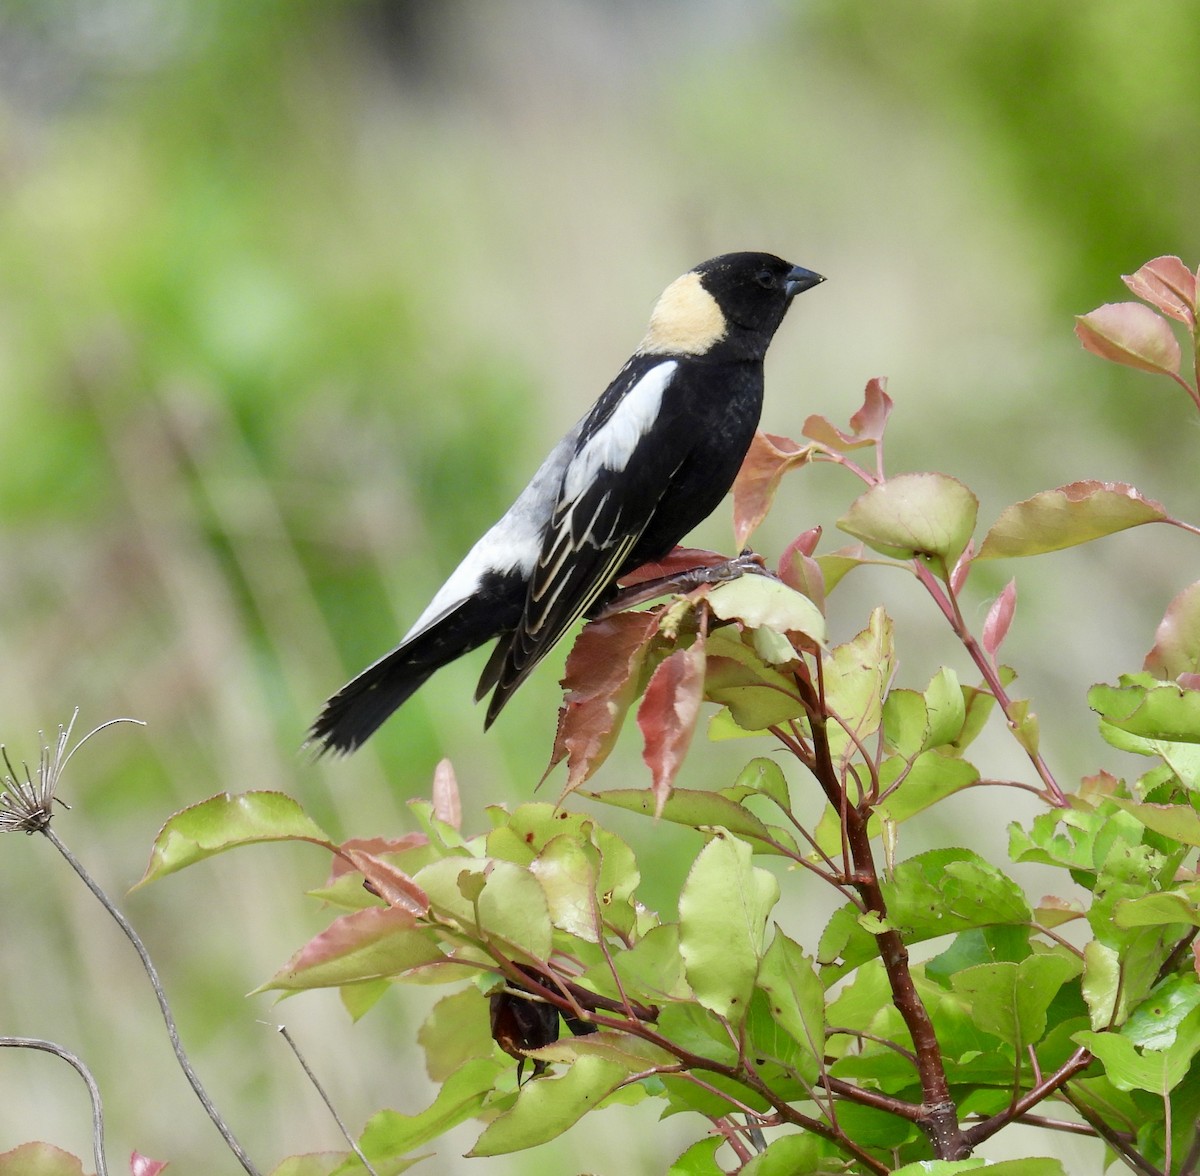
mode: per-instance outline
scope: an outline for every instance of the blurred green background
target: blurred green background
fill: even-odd
[[[6,0],[0,15],[0,738],[20,760],[79,705],[79,732],[118,714],[147,721],[104,733],[71,765],[56,828],[114,895],[139,877],[155,832],[170,812],[221,790],[284,788],[339,836],[402,832],[441,755],[454,756],[469,828],[482,828],[484,805],[529,799],[551,749],[561,653],[540,670],[485,738],[471,698],[483,653],[444,671],[352,760],[311,764],[297,748],[323,697],[390,645],[635,346],[659,289],[697,261],[722,251],[768,248],[830,277],[797,304],[771,352],[764,427],[794,436],[814,410],[843,422],[870,376],[887,375],[897,406],[887,446],[890,470],[944,469],[976,489],[985,526],[1005,503],[1080,477],[1127,480],[1195,520],[1198,422],[1168,382],[1106,365],[1077,348],[1070,316],[1125,296],[1119,277],[1161,252],[1200,262],[1195,206],[1200,183],[1200,24],[1191,0],[822,2],[755,0],[445,0],[441,3],[277,0]],[[413,1112],[431,1098],[414,1033],[436,993],[402,988],[353,1026],[333,994],[243,999],[328,918],[301,892],[323,880],[327,863],[316,849],[268,847],[228,855],[123,899],[159,964],[199,1071],[264,1171],[288,1153],[339,1147],[336,1132],[267,1021],[285,1020],[353,1126],[383,1105]],[[0,1033],[52,1037],[83,1055],[104,1088],[113,1161],[135,1147],[188,1174],[235,1170],[177,1072],[133,954],[41,839],[8,838],[0,851]],[[1009,575],[1020,574],[1020,606],[1006,652],[1042,717],[1046,755],[1065,783],[1116,759],[1095,736],[1083,690],[1140,664],[1166,603],[1197,574],[1195,541],[1160,527],[1020,566],[979,568],[972,579],[977,621]],[[658,1124],[652,1106],[607,1110],[536,1160],[460,1161],[475,1131],[458,1129],[427,1171],[656,1173],[707,1125],[677,1117]],[[0,1150],[35,1137],[90,1155],[84,1093],[54,1058],[7,1051],[0,1058]],[[898,619],[902,681],[921,684],[942,660],[970,675],[917,588],[903,576],[860,572],[830,600],[834,635],[852,635],[881,598]],[[949,841],[1004,859],[1006,820],[1032,814],[1009,793],[970,791],[901,840],[902,854]],[[828,547],[855,485],[826,466],[792,475],[757,546],[774,554],[798,531],[823,523]],[[669,913],[696,842],[668,828],[613,820],[640,853],[646,903]],[[1072,1171],[1099,1171],[1098,1148],[1004,1133],[987,1155],[1059,1151]],[[811,943],[831,900],[793,875],[783,918]],[[745,748],[696,751],[684,771],[691,786],[727,782]],[[987,776],[1028,775],[1020,756],[997,734],[976,758]],[[633,729],[598,782],[645,781]],[[693,538],[728,550],[731,520],[725,508]],[[1037,873],[1013,871],[1038,896]]]

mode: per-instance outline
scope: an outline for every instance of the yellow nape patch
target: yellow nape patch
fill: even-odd
[[[703,287],[699,274],[690,271],[669,285],[658,300],[652,312],[647,332],[638,349],[641,354],[703,354],[723,338],[727,329],[726,320],[715,298]]]

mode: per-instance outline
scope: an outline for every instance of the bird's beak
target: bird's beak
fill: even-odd
[[[789,298],[814,287],[826,280],[824,276],[799,266],[795,266],[789,272],[785,280],[785,292]]]

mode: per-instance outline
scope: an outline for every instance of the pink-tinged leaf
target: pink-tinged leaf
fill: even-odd
[[[138,886],[235,847],[263,842],[295,840],[307,841],[333,850],[334,845],[294,799],[280,792],[258,791],[239,794],[222,793],[177,812],[165,823],[155,840],[147,868]]]
[[[638,711],[638,723],[644,738],[643,757],[652,774],[651,788],[655,797],[656,817],[660,816],[694,733],[704,686],[705,654],[703,640],[699,637],[690,648],[676,650],[657,667],[648,684]]]
[[[615,742],[628,709],[637,694],[641,669],[651,643],[656,636],[662,608],[641,612],[625,612],[585,625],[567,658],[564,680],[565,699],[559,713],[557,733],[547,773],[565,759],[568,765],[568,778],[563,795],[577,788],[603,763]]]
[[[1146,263],[1131,275],[1123,275],[1122,279],[1133,293],[1148,302],[1167,315],[1191,326],[1196,322],[1197,278],[1178,256],[1163,256]]]
[[[1154,645],[1145,658],[1144,669],[1164,680],[1178,679],[1183,675],[1194,675],[1200,672],[1200,580],[1181,592],[1173,599],[1156,631]]]
[[[990,607],[983,629],[982,640],[985,650],[991,657],[995,657],[1008,632],[1015,611],[1017,596],[1016,581],[1012,578]]]
[[[460,830],[462,813],[457,780],[450,758],[444,758],[436,765],[432,787],[433,815],[455,830]]]
[[[1176,677],[1176,682],[1183,690],[1200,691],[1200,673],[1182,673]]]
[[[130,1168],[131,1176],[159,1176],[168,1166],[168,1162],[155,1160],[142,1155],[136,1151],[132,1151],[130,1162]]]
[[[790,587],[808,597],[819,609],[824,610],[825,598],[825,587],[824,576],[820,565],[812,556],[821,534],[821,527],[816,527],[803,533],[790,543],[779,558],[778,573],[781,580]]]
[[[342,855],[335,854],[326,886],[331,886],[341,875],[358,870],[348,852],[357,851],[379,857],[385,855],[399,853],[427,845],[429,840],[426,834],[413,832],[398,838],[378,837],[349,839],[341,844]]]
[[[872,378],[866,385],[863,404],[850,418],[850,431],[846,432],[833,425],[826,417],[815,415],[808,417],[802,430],[803,435],[827,447],[840,452],[844,452],[878,443],[882,440],[893,403],[886,393],[886,378]]]
[[[752,533],[767,515],[782,476],[790,469],[807,463],[811,455],[811,446],[800,446],[788,439],[758,431],[755,435],[733,486],[735,542],[738,548],[743,548]]]
[[[850,420],[851,431],[855,437],[868,439],[877,443],[883,439],[887,421],[893,407],[893,402],[886,392],[886,378],[874,377],[869,380],[865,389],[863,406],[853,414]]]
[[[425,915],[429,908],[428,897],[406,872],[391,863],[360,850],[346,850],[343,846],[343,851],[363,876],[373,894],[387,902],[389,906],[404,909],[417,916]]]
[[[643,564],[620,578],[619,585],[624,588],[632,587],[651,581],[676,576],[693,570],[700,567],[717,566],[728,562],[728,557],[709,550],[677,546],[662,560]]]
[[[950,575],[950,585],[952,593],[957,596],[961,593],[965,585],[976,553],[973,539],[968,542],[966,548],[955,563]]]
[[[1091,481],[1077,482],[1038,494],[1005,509],[987,534],[977,559],[1024,557],[1071,547],[1142,524],[1167,520],[1169,516],[1163,506],[1128,484]]]
[[[858,497],[838,523],[838,527],[861,540],[874,550],[897,559],[938,557],[951,567],[965,549],[974,530],[979,502],[969,488],[955,478],[940,473],[908,473],[875,484]]]
[[[447,959],[430,931],[419,927],[416,915],[397,907],[372,907],[338,917],[327,929],[313,938],[290,959],[288,964],[259,990],[305,990],[388,978]]]
[[[1076,334],[1085,349],[1105,359],[1148,372],[1172,375],[1178,373],[1181,359],[1180,346],[1168,323],[1156,312],[1139,303],[1124,302],[1103,305],[1094,311],[1076,318]]]

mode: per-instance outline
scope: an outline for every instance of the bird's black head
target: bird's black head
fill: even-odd
[[[822,276],[766,252],[729,253],[705,261],[667,287],[655,306],[648,331],[640,349],[644,353],[706,355],[718,348],[732,357],[761,358],[795,295],[824,281]]]

